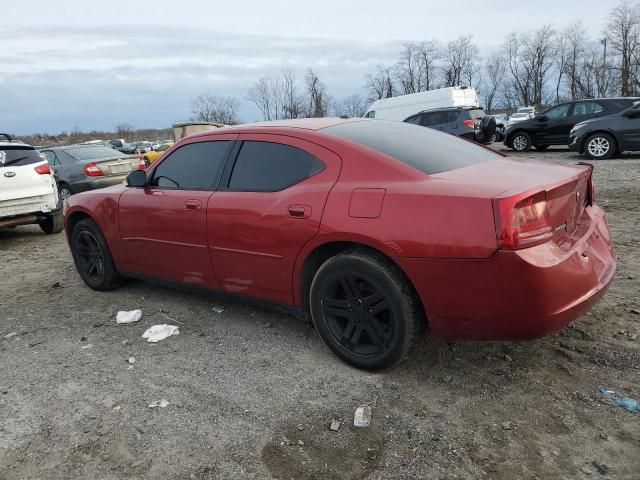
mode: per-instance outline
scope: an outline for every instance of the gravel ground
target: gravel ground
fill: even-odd
[[[0,302],[0,479],[199,479],[220,478],[335,479],[440,478],[552,479],[597,478],[616,478],[640,478],[640,416],[602,403],[596,388],[602,385],[640,400],[640,316],[631,310],[640,307],[640,155],[625,155],[618,159],[597,163],[595,176],[598,200],[607,210],[619,257],[617,276],[607,295],[592,311],[556,335],[534,342],[441,342],[426,335],[406,363],[388,372],[372,374],[350,368],[332,356],[314,331],[298,320],[276,311],[229,302],[221,315],[211,310],[220,299],[175,291],[132,280],[120,289],[100,294],[84,286],[74,268],[63,234],[44,236],[36,226],[0,231],[0,275],[3,281]],[[156,323],[175,323],[181,333],[152,346],[141,339],[142,331]],[[371,428],[357,430],[351,425],[355,407],[368,403],[374,408]],[[114,323],[116,310],[142,308],[145,313],[138,324],[124,326]],[[528,154],[544,160],[574,161],[579,157],[559,149]],[[171,404],[165,408],[147,408],[151,402],[165,398]],[[332,419],[343,422],[338,432],[328,430]]]

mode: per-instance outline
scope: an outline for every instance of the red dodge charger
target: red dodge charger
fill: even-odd
[[[136,277],[164,283],[211,289],[287,305],[311,318],[323,340],[338,357],[357,367],[374,370],[390,367],[403,359],[425,325],[434,335],[446,339],[530,339],[553,333],[581,315],[604,294],[617,266],[605,212],[595,204],[590,165],[556,164],[512,160],[483,147],[431,129],[406,123],[377,120],[326,118],[236,126],[190,136],[179,142],[147,170],[132,171],[125,185],[75,195],[65,202],[67,236],[78,272],[90,287],[100,291],[118,286],[124,277]]]

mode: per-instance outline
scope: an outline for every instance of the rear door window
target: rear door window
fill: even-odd
[[[420,114],[409,117],[403,121],[405,122],[415,124],[421,124],[421,114]]]
[[[21,166],[43,162],[44,160],[43,156],[35,149],[31,147],[23,145],[0,145],[0,168],[12,166]]]
[[[604,111],[602,105],[597,102],[593,101],[583,101],[575,103],[572,115],[576,116],[597,114]]]
[[[224,140],[212,141],[187,144],[174,151],[160,163],[154,171],[151,185],[160,188],[191,190],[212,190],[217,188],[223,166],[230,152],[233,142]]]
[[[324,163],[312,155],[298,148],[289,145],[270,142],[256,141],[244,141],[239,152],[232,171],[228,189],[236,191],[259,191],[273,192],[283,190],[300,182],[318,173],[324,169]]]
[[[562,104],[564,105],[559,105],[548,110],[544,113],[548,118],[553,119],[565,118],[569,111],[571,104]]]
[[[442,112],[427,112],[429,113],[424,113],[422,116],[422,123],[420,123],[424,126],[428,126],[435,125],[442,123]]]
[[[435,174],[491,160],[495,160],[503,157],[488,149],[450,135],[445,135],[433,129],[425,128],[405,123],[380,120],[372,121],[361,120],[332,126],[321,129],[320,132],[328,134],[354,142],[389,156],[427,174]]]

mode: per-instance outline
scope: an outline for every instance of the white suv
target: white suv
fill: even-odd
[[[61,206],[55,179],[44,157],[34,148],[19,141],[15,141],[7,134],[0,133],[0,228],[29,224],[39,224],[43,231],[48,234],[57,233],[63,229],[64,223]]]

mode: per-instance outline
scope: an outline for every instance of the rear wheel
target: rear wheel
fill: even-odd
[[[602,160],[611,158],[615,154],[616,150],[615,141],[611,135],[604,133],[595,133],[587,138],[585,145],[585,155],[590,159]]]
[[[63,200],[71,196],[72,194],[71,188],[65,183],[60,183],[58,187],[59,197]]]
[[[122,279],[117,270],[107,244],[98,225],[92,219],[85,219],[78,222],[73,230],[71,240],[71,250],[77,270],[86,284],[94,290],[107,290],[116,287],[121,283]]]
[[[525,152],[530,150],[531,146],[531,137],[525,132],[518,132],[512,137],[511,142],[511,147],[514,151],[521,152]]]
[[[63,230],[64,226],[64,218],[61,210],[57,212],[52,214],[46,214],[43,219],[40,220],[39,225],[43,231],[47,234],[53,234],[58,233]]]
[[[330,258],[318,270],[311,285],[310,304],[314,325],[327,345],[339,358],[356,367],[371,370],[379,370],[391,367],[401,362],[410,350],[422,322],[422,310],[413,290],[399,270],[381,256],[365,251],[349,251]]]

